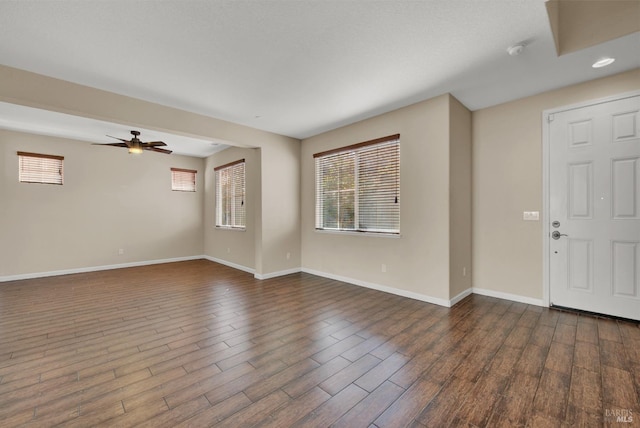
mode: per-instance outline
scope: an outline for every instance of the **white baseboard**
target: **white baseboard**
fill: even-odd
[[[301,272],[301,268],[291,268],[293,269],[284,270],[265,274],[261,274],[255,273],[254,276],[256,279],[263,280],[277,277],[291,274]]]
[[[191,256],[173,258],[150,260],[146,261],[132,262],[117,264],[75,268],[68,269],[34,273],[0,276],[0,282],[4,282],[45,277],[64,275],[116,269],[149,265],[175,262],[202,259],[205,257],[201,255]]]
[[[251,268],[231,262],[221,259],[205,255],[201,257],[203,258],[213,262],[217,263],[243,271],[248,273],[255,274],[255,269]]]
[[[254,275],[256,279],[262,280],[290,274],[300,272],[300,268],[296,268],[265,274],[256,274],[255,269],[206,255],[191,256],[162,259],[107,265],[85,267],[51,271],[12,275],[4,276],[0,276],[0,282],[4,282],[46,277],[107,270],[132,267],[192,260],[204,259],[246,272]]]
[[[544,307],[546,307],[549,305],[545,305],[543,299],[539,299],[507,293],[492,290],[477,288],[473,287],[472,292],[476,294],[517,302],[527,304]]]
[[[451,306],[450,301],[413,292],[382,285],[359,280],[329,273],[327,273],[306,268],[302,268],[301,271],[307,273],[356,285],[400,296],[435,304],[442,306],[449,307]]]
[[[256,273],[255,269],[234,263],[221,259],[209,256],[203,256],[203,258],[221,264],[240,270],[253,274],[255,278],[259,280],[263,280],[277,277],[300,272],[300,268],[296,268],[263,274]]]
[[[446,307],[452,306],[471,294],[477,294],[537,306],[546,307],[543,299],[539,299],[491,290],[478,288],[471,288],[466,290],[449,300],[443,299],[369,282],[333,274],[306,268],[296,268],[264,274],[255,273],[255,269],[206,255],[191,256],[162,259],[78,268],[23,274],[0,276],[0,283],[4,282],[45,277],[115,269],[176,262],[192,260],[204,259],[224,265],[253,274],[256,279],[263,280],[299,272],[303,272],[384,292]]]
[[[537,306],[546,307],[544,303],[543,299],[537,299],[519,295],[478,288],[470,288],[465,290],[449,300],[438,298],[417,293],[398,289],[391,287],[350,278],[306,268],[302,268],[301,271],[307,273],[352,284],[409,298],[435,304],[446,307],[451,307],[471,294],[476,294],[518,302]]]
[[[255,278],[259,280],[263,280],[277,277],[300,272],[300,268],[296,268],[280,271],[264,274],[256,273],[255,269],[234,263],[221,259],[209,256],[203,256],[205,259],[234,268],[240,270],[253,274]]]
[[[449,307],[450,307],[456,304],[460,301],[462,300],[473,293],[473,289],[469,288],[460,293],[449,301],[450,303]]]

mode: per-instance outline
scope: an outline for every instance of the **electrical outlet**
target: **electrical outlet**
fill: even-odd
[[[231,250],[228,246],[227,251],[228,254],[229,252],[230,254]]]
[[[291,256],[291,254],[292,253],[288,252],[286,254],[286,259],[289,260]]]
[[[386,273],[387,271],[387,269],[386,264],[382,264],[381,267],[381,272]]]
[[[123,255],[124,253],[124,249],[120,248],[119,250],[118,248],[118,255]]]
[[[467,271],[466,267],[463,267],[462,273],[464,278],[465,276],[466,278],[467,272]]]

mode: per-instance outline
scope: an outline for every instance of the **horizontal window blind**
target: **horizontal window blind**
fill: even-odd
[[[315,154],[316,174],[316,229],[320,229],[395,234],[400,234],[400,152],[399,135],[390,136],[350,146]]]
[[[237,228],[244,229],[246,225],[245,188],[245,161],[243,159],[238,161],[223,165],[214,169],[215,173],[216,189],[216,226],[220,227]]]
[[[17,152],[19,163],[19,182],[52,184],[63,185],[63,163],[64,157],[60,156],[34,153],[22,152]]]
[[[171,174],[172,190],[175,191],[196,192],[196,170],[183,169],[177,168],[171,168]]]

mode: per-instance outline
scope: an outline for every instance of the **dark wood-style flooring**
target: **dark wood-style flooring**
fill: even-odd
[[[4,283],[0,283],[0,426],[235,427],[299,427],[590,426],[638,426],[640,422],[640,329],[635,323],[588,317],[473,294],[450,309],[306,274],[295,274],[264,281],[255,280],[252,275],[207,261],[193,261]],[[617,416],[631,416],[633,423],[620,425]]]

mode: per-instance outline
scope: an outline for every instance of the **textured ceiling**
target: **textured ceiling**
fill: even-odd
[[[0,1],[0,63],[14,67],[166,105],[297,138],[303,138],[448,92],[474,110],[571,84],[640,67],[639,33],[557,58],[543,0],[518,0],[332,1],[316,0],[284,1],[217,1],[176,0],[154,1],[58,1]],[[589,65],[603,55],[615,56],[618,60],[610,67],[594,71]],[[505,49],[519,41],[528,44],[522,55],[510,58]]]

